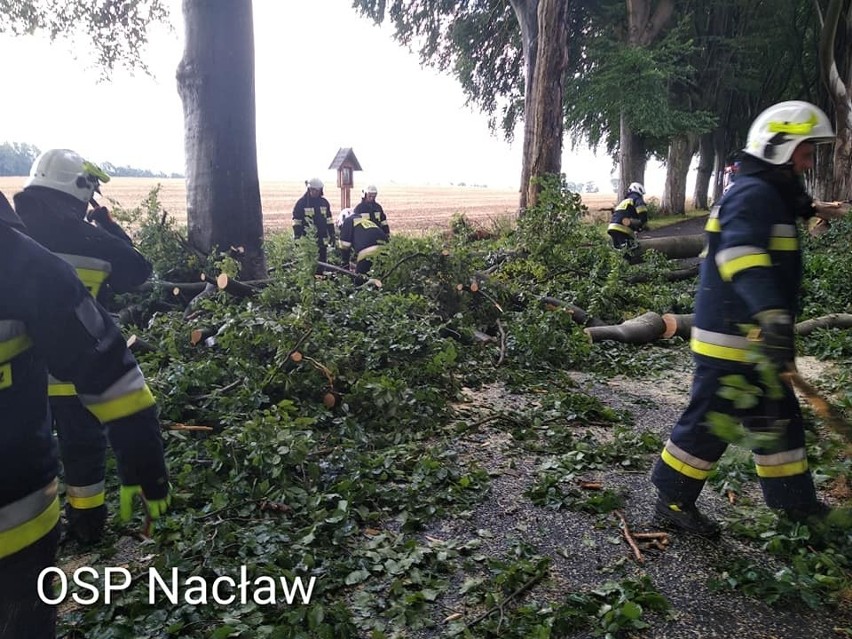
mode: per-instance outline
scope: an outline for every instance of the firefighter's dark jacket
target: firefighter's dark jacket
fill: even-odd
[[[708,253],[702,265],[699,292],[696,301],[694,325],[691,341],[692,350],[700,361],[725,368],[735,368],[749,361],[750,344],[747,338],[748,332],[757,325],[755,314],[771,309],[785,310],[794,319],[798,311],[799,293],[802,276],[802,261],[797,220],[813,215],[812,201],[790,168],[773,166],[746,155],[735,183],[722,199],[717,215],[712,215],[707,223]]]
[[[388,236],[378,224],[374,222],[368,214],[361,215],[354,213],[346,219],[341,227],[339,245],[344,263],[349,263],[351,251],[355,252],[356,262],[366,258],[377,252],[382,244],[388,242]]]
[[[141,485],[148,499],[163,499],[168,489],[161,437],[154,399],[137,364],[112,320],[88,293],[70,266],[21,232],[23,226],[6,199],[0,194],[0,375],[0,558],[10,555],[40,539],[55,526],[59,518],[59,504],[56,495],[57,453],[53,442],[47,395],[47,370],[75,383],[81,401],[105,426],[116,456],[120,481],[126,485]]]
[[[333,245],[335,237],[334,227],[330,205],[327,199],[321,196],[315,198],[310,196],[308,191],[295,204],[292,215],[295,240],[305,236],[305,227],[306,219],[311,219],[316,230],[317,244],[325,244],[324,240],[328,237],[328,244]]]
[[[611,234],[614,232],[633,237],[635,236],[635,231],[643,229],[647,224],[648,218],[647,207],[642,196],[634,192],[630,192],[614,209],[607,232]],[[631,222],[629,226],[624,224],[624,218],[629,218]]]
[[[380,227],[387,237],[391,236],[386,215],[381,205],[374,201],[370,201],[366,199],[363,199],[355,208],[353,212],[357,215],[367,215],[376,225]]]
[[[134,248],[130,239],[116,223],[106,218],[96,226],[87,222],[85,216],[87,205],[70,195],[50,188],[33,186],[26,188],[14,197],[16,210],[26,226],[26,233],[55,254],[93,258],[109,263],[108,284],[115,293],[123,293],[138,287],[151,275],[152,266],[145,257]]]

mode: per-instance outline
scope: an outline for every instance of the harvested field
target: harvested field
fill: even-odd
[[[447,229],[450,218],[456,213],[462,213],[473,222],[488,227],[493,220],[514,215],[519,200],[516,190],[460,186],[380,185],[378,200],[386,211],[392,231],[406,234],[419,235],[430,231]],[[104,196],[117,202],[125,208],[136,206],[157,184],[161,184],[160,199],[165,210],[185,225],[185,180],[179,179],[132,178],[114,178],[104,188]],[[263,181],[261,185],[261,195],[264,214],[264,225],[267,232],[289,229],[293,204],[304,192],[304,182],[292,181]],[[593,217],[600,218],[599,208],[612,206],[615,196],[610,193],[584,194],[583,198]],[[25,177],[0,177],[0,190],[9,197],[20,190]],[[339,190],[332,185],[326,191],[332,209],[339,212]],[[353,205],[360,201],[360,189],[354,189],[352,195]]]

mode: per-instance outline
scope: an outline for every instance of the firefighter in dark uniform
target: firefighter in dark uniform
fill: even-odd
[[[51,639],[55,636],[55,608],[40,601],[36,581],[42,569],[55,565],[59,533],[60,508],[57,493],[58,458],[53,440],[47,389],[48,370],[75,385],[80,399],[105,428],[115,453],[121,486],[121,517],[129,520],[136,495],[142,495],[150,519],[158,518],[169,507],[169,486],[155,402],[139,368],[120,333],[105,310],[91,297],[68,264],[22,233],[23,225],[5,198],[0,194],[0,420],[0,621],[0,637]],[[51,593],[49,579],[45,579],[45,592]]]
[[[362,191],[362,200],[354,209],[355,214],[362,215],[367,214],[372,222],[379,226],[388,238],[390,233],[386,215],[381,205],[376,201],[377,193],[377,187],[373,185],[369,185]]]
[[[316,231],[316,239],[319,252],[319,262],[327,262],[327,245],[334,245],[335,239],[334,225],[331,208],[327,199],[323,197],[323,182],[317,178],[312,178],[306,182],[307,191],[296,203],[293,210],[293,228],[295,240],[299,239],[305,235],[305,224],[312,224]],[[318,273],[322,273],[322,269],[318,269]]]
[[[135,249],[129,236],[112,219],[105,207],[97,206],[87,214],[87,209],[101,183],[110,179],[102,170],[73,151],[65,149],[51,149],[41,154],[34,162],[24,189],[14,197],[16,211],[25,224],[25,232],[42,245],[72,265],[89,292],[102,303],[107,299],[106,287],[117,293],[124,293],[142,284],[152,273],[151,264]],[[102,537],[107,514],[104,489],[106,437],[97,420],[79,401],[73,384],[51,376],[49,386],[52,413],[59,442],[66,486],[67,533],[82,543],[94,543]]]
[[[723,198],[717,214],[707,221],[708,252],[701,269],[701,280],[696,302],[691,346],[696,364],[690,402],[674,428],[653,471],[652,480],[658,491],[655,513],[677,527],[706,536],[717,536],[720,526],[698,510],[695,504],[706,480],[728,445],[709,430],[708,417],[712,412],[731,417],[753,432],[776,432],[775,444],[753,450],[756,469],[766,504],[799,522],[824,517],[829,508],[817,500],[806,454],[802,414],[793,390],[776,376],[779,372],[794,366],[794,325],[802,273],[802,262],[797,221],[819,212],[802,185],[801,173],[813,167],[815,144],[834,142],[833,130],[824,112],[807,102],[794,101],[778,103],[761,113],[752,124],[736,181]],[[758,389],[754,407],[744,408],[719,393],[727,377]],[[758,370],[760,357],[754,355],[757,344],[777,384],[766,383]]]
[[[631,252],[636,246],[635,234],[646,227],[648,219],[647,207],[644,201],[645,188],[641,183],[633,182],[628,187],[626,197],[615,207],[607,232],[611,238],[614,248]]]
[[[362,275],[368,273],[372,266],[372,258],[382,250],[382,245],[388,242],[388,237],[384,230],[374,221],[368,213],[359,214],[356,207],[356,211],[348,210],[341,213],[340,220],[341,221],[339,246],[344,264],[348,265],[353,252],[355,257],[355,272]]]

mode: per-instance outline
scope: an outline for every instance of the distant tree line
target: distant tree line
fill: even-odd
[[[33,162],[41,152],[39,148],[31,144],[14,142],[4,142],[0,147],[0,176],[21,176],[28,175]],[[109,162],[104,162],[100,165],[110,176],[117,177],[177,178],[183,178],[184,174],[157,172],[145,169],[140,169],[129,166],[117,166]]]

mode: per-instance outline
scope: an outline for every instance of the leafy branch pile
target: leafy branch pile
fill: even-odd
[[[149,568],[212,580],[247,568],[248,577],[317,578],[309,605],[204,605],[183,601],[152,606],[135,588],[108,605],[65,610],[60,626],[86,637],[438,637],[558,637],[581,631],[611,637],[645,627],[669,607],[649,578],[623,569],[620,583],[609,576],[595,588],[565,590],[542,602],[535,587],[550,582],[552,560],[522,541],[512,545],[502,558],[480,554],[481,539],[440,540],[427,533],[435,521],[468,518],[489,495],[492,476],[465,448],[465,436],[484,428],[509,438],[517,453],[542,460],[524,499],[542,508],[583,512],[603,519],[626,500],[621,490],[581,496],[571,485],[582,472],[646,471],[660,448],[660,437],[623,426],[630,419],[573,388],[568,370],[648,378],[686,356],[682,339],[663,346],[591,345],[570,312],[541,303],[544,296],[561,299],[613,324],[646,311],[690,313],[696,282],[668,282],[664,274],[673,267],[652,253],[643,265],[630,265],[609,247],[600,229],[585,223],[580,199],[556,179],[546,182],[540,203],[511,228],[482,234],[458,217],[451,239],[395,237],[372,268],[381,285],[356,286],[348,277],[315,278],[316,246],[280,235],[266,241],[270,277],[241,297],[212,289],[184,308],[170,283],[239,272],[231,257],[196,255],[161,212],[155,191],[138,210],[122,212],[136,226],[140,250],[151,258],[160,277],[143,295],[119,301],[142,309],[126,327],[154,348],[136,353],[160,405],[176,500],[173,512],[158,525],[155,546],[144,545],[128,559],[121,537],[98,549],[94,561],[102,566],[129,560],[141,585]],[[784,584],[769,592],[758,589],[763,577],[736,557],[720,571],[720,583],[771,601],[798,597],[810,605],[833,605],[849,595],[851,541],[841,536],[820,552],[807,553],[809,531],[780,529],[774,517],[750,521],[733,533],[763,545],[785,566]],[[536,398],[526,409],[464,412],[458,401],[495,384]],[[815,453],[821,479],[840,481],[850,470],[834,446]],[[837,311],[838,290],[819,290],[805,298],[813,313]],[[722,466],[714,480],[725,491],[750,474],[744,466]],[[833,263],[810,258],[808,269],[827,273],[850,256],[839,255]],[[648,281],[626,286],[626,274],[645,271]],[[834,382],[849,395],[850,379],[841,376]],[[830,339],[817,331],[808,348]],[[187,430],[186,425],[210,426],[210,433]],[[839,286],[838,278],[825,277],[823,286]],[[819,242],[840,241],[830,233]]]

